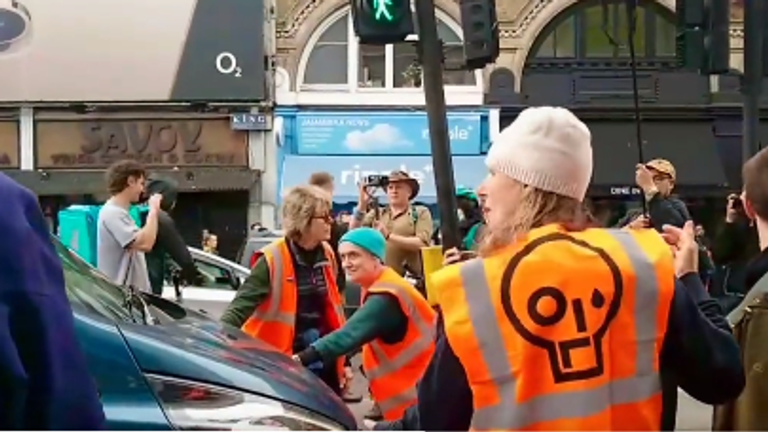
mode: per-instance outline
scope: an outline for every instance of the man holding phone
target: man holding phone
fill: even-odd
[[[639,228],[652,227],[661,232],[662,225],[670,225],[681,228],[691,217],[684,202],[672,194],[675,186],[676,178],[676,171],[674,166],[668,161],[664,159],[655,159],[643,164],[637,164],[635,176],[637,186],[641,189],[647,204],[648,215],[644,215],[640,209],[628,212],[618,223],[619,227]]]
[[[713,260],[718,269],[715,275],[711,289],[712,296],[719,299],[723,307],[728,310],[737,305],[746,291],[747,285],[746,281],[747,265],[759,252],[757,229],[747,216],[741,198],[736,194],[730,194],[727,199],[725,219],[725,223],[721,224],[712,241],[711,251]]]
[[[421,276],[423,272],[420,259],[420,248],[430,245],[433,228],[433,222],[429,209],[412,203],[420,189],[419,182],[404,171],[393,171],[389,176],[381,178],[376,176],[361,183],[358,205],[350,225],[350,229],[365,226],[377,229],[385,238],[387,242],[385,264],[401,275],[405,274],[406,268],[417,276]],[[386,192],[388,200],[387,206],[381,210],[369,207],[372,196],[379,187],[383,188]]]

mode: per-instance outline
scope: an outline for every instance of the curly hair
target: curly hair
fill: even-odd
[[[535,228],[554,223],[561,223],[567,231],[578,231],[597,226],[597,223],[586,205],[578,200],[528,186],[522,185],[521,199],[513,214],[511,214],[503,226],[492,229],[486,226],[478,252],[482,256],[487,256],[513,243],[520,237]]]
[[[303,233],[317,215],[329,213],[332,207],[332,198],[326,191],[317,186],[305,185],[295,187],[288,191],[283,201],[282,210],[282,223],[287,237],[293,240],[299,240]]]

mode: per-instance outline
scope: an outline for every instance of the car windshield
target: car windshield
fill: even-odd
[[[88,310],[99,314],[112,320],[132,321],[131,313],[125,306],[125,295],[123,289],[110,281],[95,269],[63,245],[57,238],[53,237],[52,239],[63,267],[67,294],[70,303],[80,305]]]

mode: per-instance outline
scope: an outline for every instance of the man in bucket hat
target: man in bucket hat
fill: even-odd
[[[412,204],[413,199],[418,195],[420,188],[418,181],[410,176],[406,171],[392,171],[382,186],[386,190],[388,201],[387,206],[381,210],[368,208],[370,199],[376,189],[370,185],[361,184],[358,206],[353,219],[350,224],[350,228],[365,226],[372,227],[380,231],[387,241],[385,264],[401,275],[405,274],[406,268],[418,276],[422,273],[420,258],[420,248],[430,244],[433,228],[432,216],[427,208]]]

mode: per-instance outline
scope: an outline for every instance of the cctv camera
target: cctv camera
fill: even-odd
[[[32,22],[31,15],[26,7],[16,0],[0,0],[0,57],[13,53],[26,46],[31,38]]]

